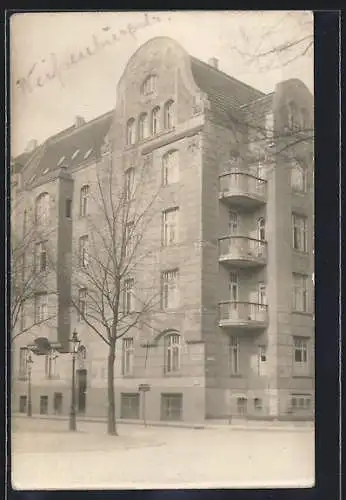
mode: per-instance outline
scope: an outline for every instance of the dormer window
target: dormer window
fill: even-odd
[[[60,156],[59,162],[58,160],[57,166],[61,166],[65,160],[66,158],[67,157],[63,156],[61,158]]]
[[[157,79],[156,75],[149,75],[144,81],[141,87],[141,94],[144,95],[150,95],[156,92],[156,83]]]
[[[71,158],[71,160],[74,160],[77,156],[78,155],[80,150],[78,148],[73,154]]]

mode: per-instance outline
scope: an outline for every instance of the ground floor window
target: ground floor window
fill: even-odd
[[[247,399],[244,397],[238,397],[237,400],[237,411],[238,415],[245,415],[247,412]]]
[[[262,399],[260,398],[255,398],[254,401],[254,408],[256,411],[257,412],[261,412],[263,408]]]
[[[48,396],[44,395],[41,395],[40,398],[40,414],[48,414]]]
[[[27,409],[27,396],[25,395],[21,395],[19,398],[19,412],[22,413],[26,413]]]
[[[138,419],[140,415],[139,416],[140,410],[140,397],[139,393],[121,393],[121,418],[128,419]]]
[[[301,411],[306,411],[310,410],[312,406],[311,399],[311,395],[301,394],[292,394],[291,397],[291,410],[293,413]]]
[[[58,415],[62,414],[63,406],[63,394],[59,392],[55,392],[54,395],[54,405],[53,403],[54,409],[54,414]]]
[[[174,394],[173,393],[169,394],[161,394],[161,420],[182,420],[183,395],[180,393]]]

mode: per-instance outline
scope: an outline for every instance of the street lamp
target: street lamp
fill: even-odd
[[[31,387],[31,377],[32,365],[33,361],[32,358],[31,351],[29,351],[27,357],[26,364],[27,362],[28,380],[28,401],[27,412],[27,416],[30,417],[32,416],[32,406]]]
[[[72,374],[71,397],[71,405],[69,425],[69,431],[76,431],[76,408],[75,395],[76,391],[75,382],[75,366],[76,356],[80,342],[78,335],[75,329],[72,336],[69,340],[71,346],[70,351],[72,354]]]

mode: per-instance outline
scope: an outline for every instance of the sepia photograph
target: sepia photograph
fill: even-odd
[[[10,19],[10,233],[10,294],[9,318],[11,362],[11,481],[14,490],[40,490],[260,488],[312,488],[315,484],[314,130],[314,20],[312,11],[226,11],[39,12],[14,14]]]

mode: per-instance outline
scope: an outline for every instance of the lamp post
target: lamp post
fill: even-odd
[[[75,382],[75,366],[76,356],[80,342],[76,330],[74,330],[72,336],[69,340],[71,346],[70,350],[72,354],[72,374],[71,397],[71,406],[69,424],[69,431],[76,431],[76,408],[75,395],[76,391]]]
[[[30,350],[27,357],[27,361],[28,379],[28,401],[27,412],[27,416],[30,417],[32,416],[32,406],[31,387],[31,378],[32,364],[33,362],[31,353]]]

